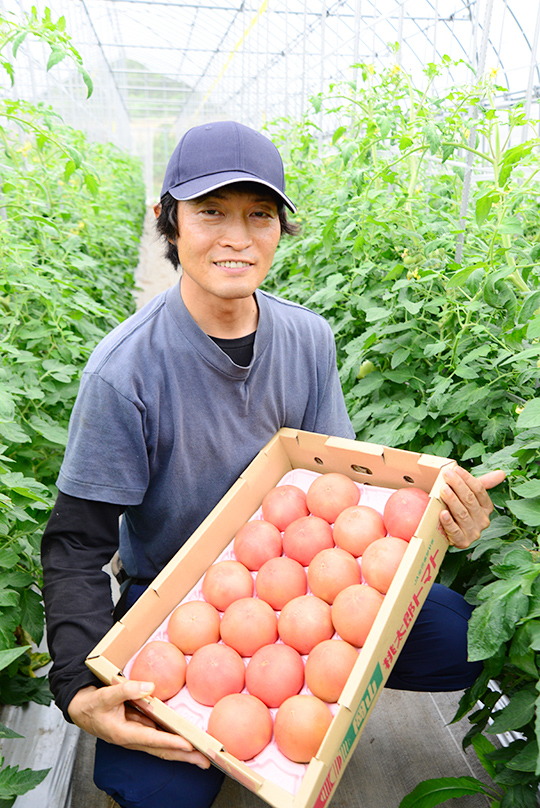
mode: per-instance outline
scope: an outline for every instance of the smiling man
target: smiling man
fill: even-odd
[[[188,538],[276,431],[284,426],[354,438],[337,374],[335,344],[329,324],[317,313],[260,291],[282,234],[293,231],[285,212],[296,210],[286,193],[282,160],[272,141],[244,125],[228,121],[194,127],[185,134],[170,159],[156,212],[158,229],[165,237],[168,257],[183,270],[178,284],[156,298],[105,337],[93,353],[84,372],[70,424],[68,444],[58,481],[59,494],[41,544],[49,647],[54,661],[50,676],[53,693],[66,718],[97,737],[95,782],[125,808],[209,808],[220,788],[224,775],[180,736],[165,732],[125,703],[152,692],[152,684],[133,681],[103,688],[83,663],[88,654],[114,622],[109,579],[102,569],[118,551],[125,588],[115,616],[130,606]],[[392,685],[412,689],[459,689],[474,681],[479,668],[466,662],[466,629],[470,610],[459,596],[441,588],[423,610],[394,671]],[[448,479],[444,527],[453,542],[466,548],[487,524],[492,506],[484,488],[498,480],[477,481],[461,469]]]

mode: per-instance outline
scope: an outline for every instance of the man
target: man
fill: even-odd
[[[283,426],[354,438],[338,379],[332,331],[322,317],[306,309],[260,292],[282,233],[292,230],[284,211],[296,209],[286,194],[282,161],[271,141],[249,128],[231,121],[196,126],[183,136],[167,167],[160,203],[155,209],[159,228],[168,240],[169,257],[183,268],[180,282],[111,332],[98,346],[85,370],[71,420],[68,446],[58,482],[59,496],[43,538],[42,557],[49,644],[53,661],[50,686],[65,717],[97,737],[95,782],[125,807],[181,806],[207,808],[220,788],[224,776],[182,738],[163,731],[125,704],[152,691],[152,684],[132,681],[103,689],[84,665],[84,658],[113,623],[109,579],[101,570],[118,548],[128,586],[121,601],[127,609],[181,546],[269,439]],[[441,588],[421,614],[440,636],[441,655],[430,645],[430,660],[418,660],[422,644],[422,619],[407,644],[391,685],[414,689],[460,689],[475,680],[479,668],[466,663],[466,623],[470,612],[460,597]],[[467,547],[487,524],[492,506],[485,488],[500,481],[500,474],[478,481],[462,469],[448,475],[442,523],[452,543]]]

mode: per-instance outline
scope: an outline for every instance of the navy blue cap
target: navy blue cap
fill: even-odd
[[[292,212],[296,211],[295,204],[285,195],[285,181],[283,163],[279,152],[271,140],[255,130],[234,121],[219,121],[193,127],[185,133],[176,147],[167,166],[161,196],[168,192],[177,200],[190,200],[229,184],[242,181],[253,181],[268,187],[278,195]]]

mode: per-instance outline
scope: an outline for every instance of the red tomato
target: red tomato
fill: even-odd
[[[309,512],[306,502],[306,495],[302,489],[297,486],[291,485],[278,485],[267,492],[262,501],[262,509],[263,519],[273,524],[282,532],[292,521],[303,516],[307,516]]]
[[[335,521],[338,515],[346,508],[357,504],[360,498],[360,491],[355,482],[345,475],[340,473],[329,472],[315,479],[308,489],[307,496],[307,505],[311,513],[324,519],[332,525]]]
[[[418,526],[429,501],[429,495],[423,490],[416,488],[403,488],[395,491],[388,499],[384,509],[383,516],[384,522],[390,535],[408,541],[412,538]]]

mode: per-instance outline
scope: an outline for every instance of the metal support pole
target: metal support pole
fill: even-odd
[[[359,63],[360,53],[360,41],[361,19],[362,0],[356,0],[355,5],[355,21],[353,47],[353,65],[357,65]],[[358,67],[353,67],[353,78],[355,89],[356,91],[358,88]]]
[[[485,69],[485,64],[493,7],[493,0],[487,0],[480,53],[477,60],[477,71],[476,69],[477,81],[481,78]],[[463,231],[465,227],[465,219],[468,207],[472,175],[472,171],[474,156],[470,150],[467,154],[461,201],[459,229]],[[461,264],[465,237],[464,232],[460,232],[458,236],[456,245],[455,260],[457,264]],[[476,32],[478,29],[478,19],[479,9],[477,5],[476,11],[472,43],[473,55],[476,55]],[[476,128],[473,122],[468,142],[470,147],[473,147],[476,137]],[[473,117],[476,118],[477,114],[476,106],[473,110]]]
[[[537,12],[534,36],[532,48],[527,88],[525,110],[525,117],[529,120],[532,101],[532,95],[534,80],[534,74],[537,69],[537,60],[538,46],[540,35],[540,2],[537,8]],[[527,139],[527,127],[523,127],[522,134],[522,142]]]
[[[285,57],[284,61],[285,71],[285,92],[284,94],[285,98],[284,113],[287,118],[289,114],[289,90],[290,86],[289,69],[289,7],[288,0],[285,0]]]
[[[398,51],[396,55],[396,64],[400,66],[402,65],[402,56],[403,36],[404,14],[404,6],[405,0],[400,3],[399,11],[398,34]]]
[[[320,56],[320,92],[322,97],[324,91],[324,79],[325,57],[325,44],[326,22],[326,0],[323,0],[321,11],[321,33]],[[322,153],[323,139],[323,123],[324,113],[322,99],[319,114],[319,132],[318,136],[319,146],[319,153]]]
[[[434,15],[433,43],[433,47],[432,60],[435,64],[437,60],[437,38],[439,17],[438,4],[438,0],[435,0]]]
[[[307,4],[308,0],[304,0],[303,17],[303,29],[302,52],[302,74],[301,97],[300,115],[305,114],[306,88],[305,89],[306,82],[306,47],[307,25]]]

